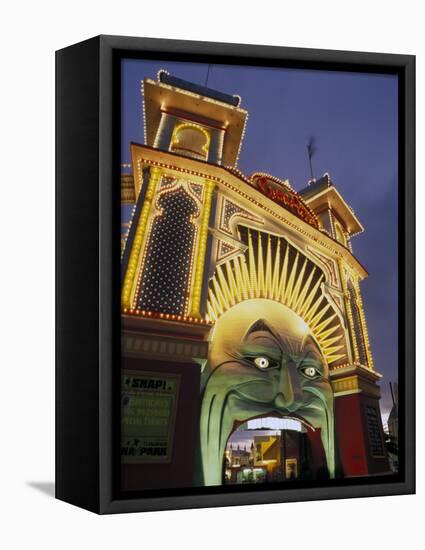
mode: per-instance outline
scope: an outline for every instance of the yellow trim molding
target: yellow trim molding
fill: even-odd
[[[202,290],[202,285],[204,272],[208,233],[210,213],[215,186],[215,182],[210,180],[205,180],[205,195],[200,224],[200,228],[198,240],[197,255],[194,280],[192,291],[191,302],[190,316],[199,318],[201,317],[200,310]]]
[[[134,285],[137,273],[137,268],[142,250],[143,239],[148,219],[156,189],[162,174],[161,168],[152,166],[150,169],[150,177],[142,209],[136,230],[128,264],[124,279],[121,298],[121,304],[122,308],[131,308],[132,302],[132,297]]]

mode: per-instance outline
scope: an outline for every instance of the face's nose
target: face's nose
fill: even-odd
[[[278,382],[278,390],[275,399],[275,405],[279,408],[284,408],[290,410],[294,410],[299,402],[301,401],[302,395],[302,391],[297,368],[294,362],[290,360],[283,360],[280,372],[280,376]]]

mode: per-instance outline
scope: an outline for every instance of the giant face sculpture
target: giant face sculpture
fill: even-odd
[[[236,305],[222,315],[217,321],[212,333],[208,362],[202,374],[203,397],[201,415],[200,438],[203,481],[205,485],[222,485],[222,473],[223,457],[228,438],[238,423],[263,415],[278,415],[300,419],[311,428],[321,430],[321,437],[331,478],[334,474],[334,432],[333,395],[329,379],[328,368],[318,345],[309,328],[298,315],[282,304],[266,299],[251,299]]]

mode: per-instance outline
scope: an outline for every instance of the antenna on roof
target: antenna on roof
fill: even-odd
[[[208,68],[205,82],[205,87],[207,87],[210,71],[210,70],[212,66],[211,64],[208,64]]]
[[[310,181],[314,180],[313,170],[312,165],[312,158],[316,151],[316,138],[313,136],[311,136],[308,141],[307,146],[307,150],[309,162],[311,179]]]

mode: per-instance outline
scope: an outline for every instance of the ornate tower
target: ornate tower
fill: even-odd
[[[341,464],[346,475],[362,475],[387,471],[388,467],[379,404],[380,390],[377,384],[381,376],[374,368],[359,283],[367,274],[353,270],[343,257],[338,259],[338,277],[340,294],[348,338],[349,360],[330,371],[335,399],[336,425]],[[312,183],[300,192],[307,204],[314,210],[320,221],[322,229],[332,236],[333,240],[352,252],[351,238],[364,230],[352,209],[345,201],[331,180],[328,173]]]
[[[133,247],[127,246],[124,258],[124,273],[122,303],[123,308],[147,310],[152,312],[201,319],[202,292],[205,287],[205,262],[210,239],[208,230],[215,205],[217,176],[205,166],[236,166],[248,113],[239,107],[240,98],[195,85],[173,77],[161,70],[157,82],[146,78],[143,84],[146,147],[132,145],[134,196],[140,208],[135,210],[129,235]],[[140,158],[142,151],[149,153],[150,158]],[[127,185],[128,179],[123,177],[122,184]]]

